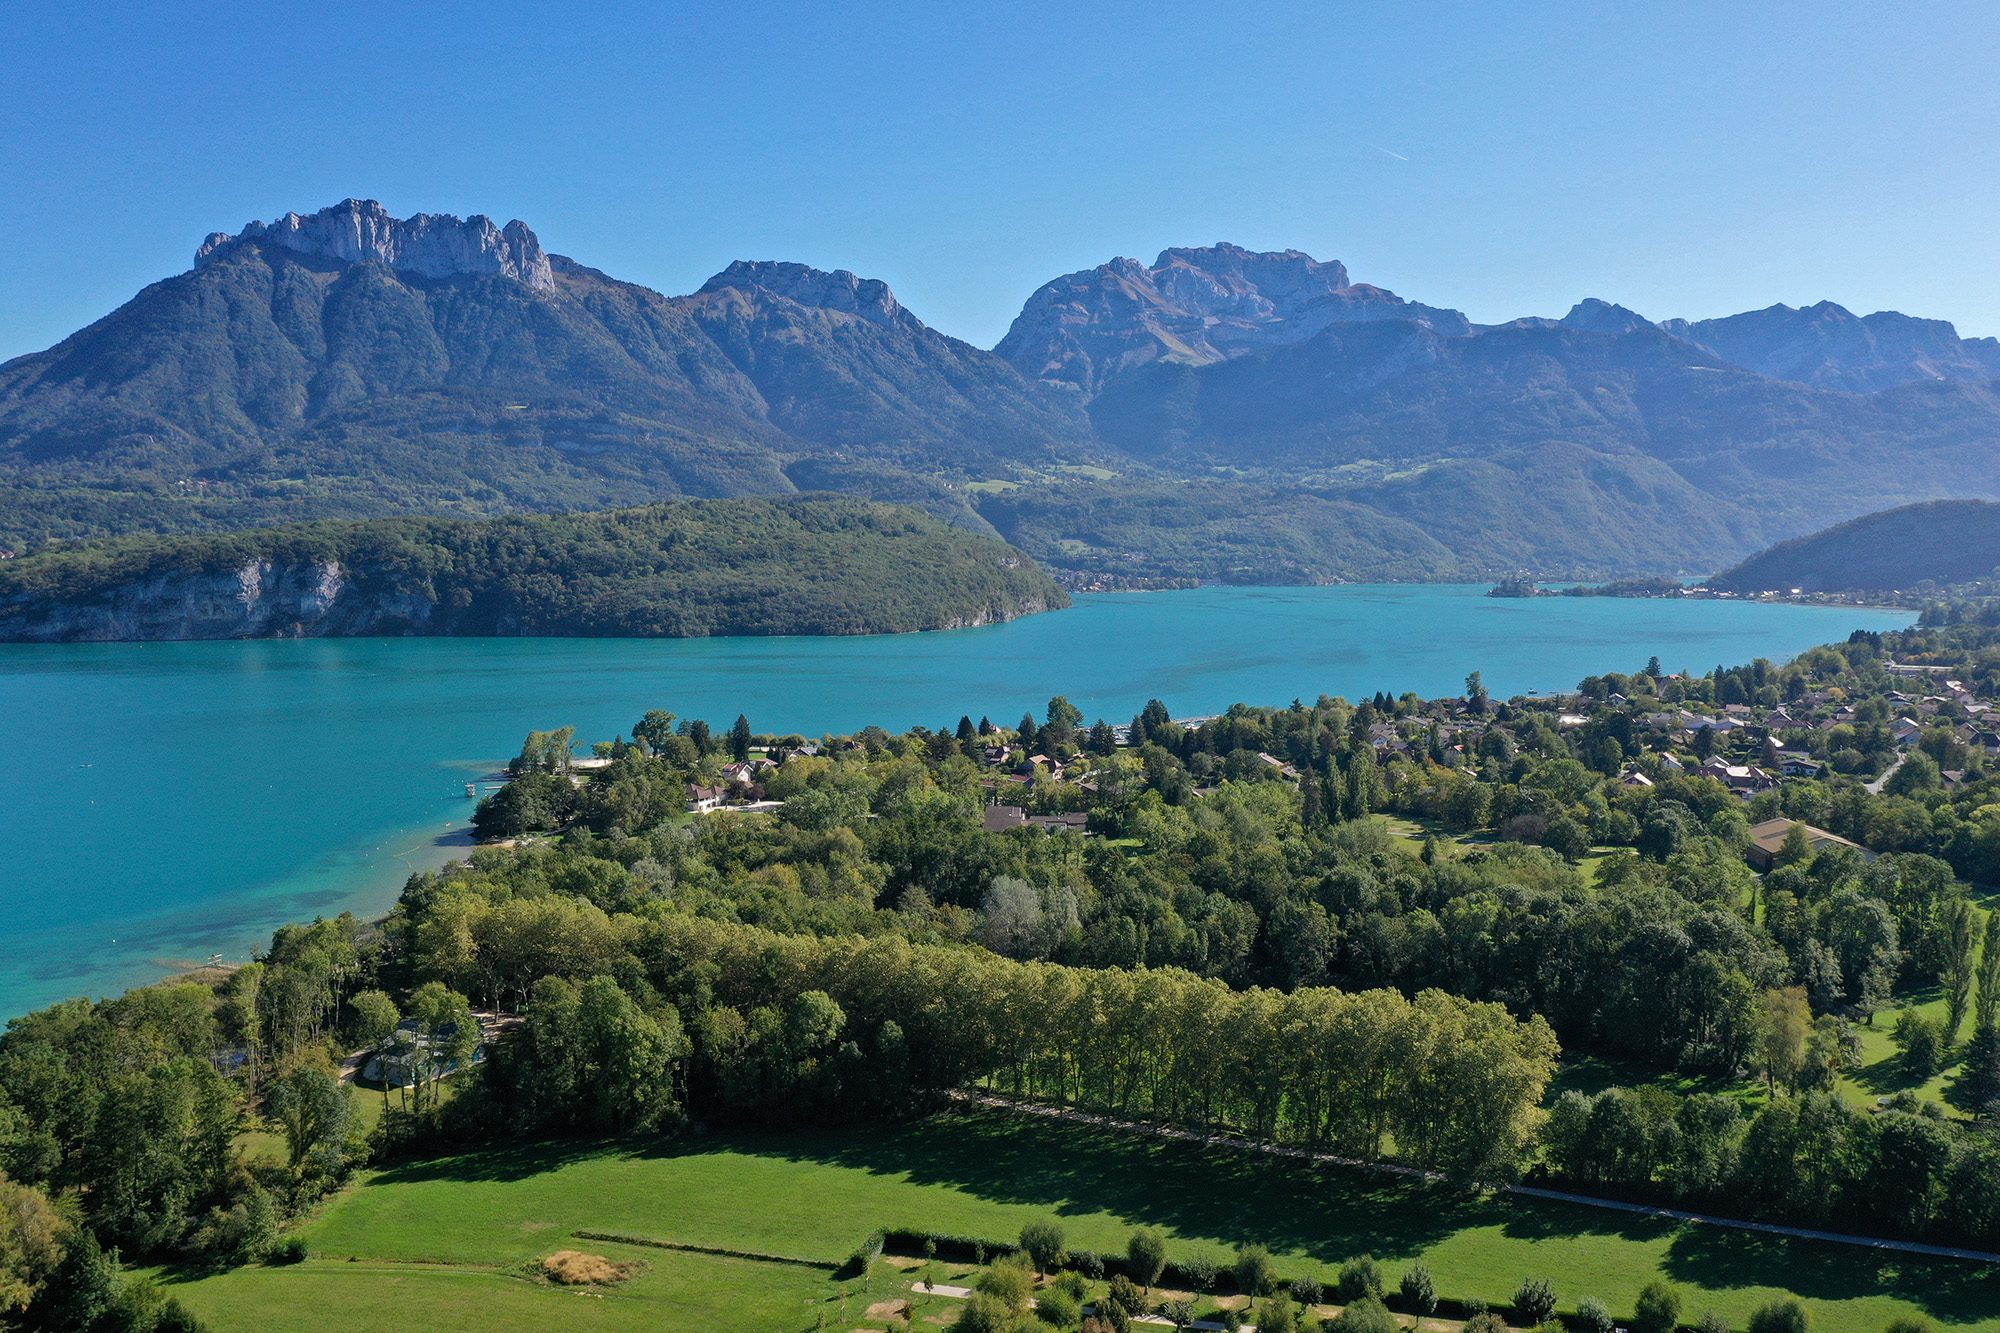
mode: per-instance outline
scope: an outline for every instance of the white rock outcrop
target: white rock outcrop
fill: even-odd
[[[390,590],[363,591],[350,571],[334,560],[286,563],[257,560],[230,571],[177,571],[126,584],[97,599],[65,603],[23,603],[20,616],[5,618],[4,638],[18,642],[98,642],[426,634],[437,609],[434,601],[418,593]]]
[[[197,266],[230,243],[254,239],[301,253],[353,262],[380,262],[393,269],[436,279],[459,274],[507,276],[538,290],[554,290],[551,265],[534,232],[518,219],[500,227],[483,214],[461,219],[452,215],[422,213],[396,220],[378,201],[349,199],[311,215],[288,213],[270,223],[251,221],[237,236],[212,232],[195,254]]]

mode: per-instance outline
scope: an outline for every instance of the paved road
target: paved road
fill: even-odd
[[[1900,753],[1894,763],[1877,779],[1872,782],[1863,784],[1865,790],[1873,794],[1880,794],[1889,778],[1901,767],[1908,755]]]
[[[1498,1189],[1514,1194],[1655,1217],[1798,1238],[1859,1246],[1874,1249],[2000,1264],[1999,1253],[1798,1228],[1605,1199],[1521,1185],[1501,1185]],[[1363,1161],[1299,1148],[1213,1135],[1011,1099],[991,1094],[959,1091],[953,1096],[978,1104],[1166,1138],[1336,1164],[1435,1181],[1448,1179],[1442,1173],[1385,1163]]]

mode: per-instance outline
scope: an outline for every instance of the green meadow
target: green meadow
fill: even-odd
[[[1897,1316],[1924,1316],[1953,1333],[2000,1333],[2000,1267],[1657,1220],[1617,1211],[1509,1198],[998,1112],[948,1112],[905,1127],[708,1138],[644,1144],[544,1144],[466,1154],[378,1171],[331,1201],[303,1233],[314,1256],[304,1264],[180,1280],[173,1289],[218,1330],[476,1329],[483,1333],[566,1325],[580,1332],[637,1328],[742,1333],[888,1326],[864,1316],[867,1303],[907,1292],[907,1279],[880,1263],[865,1282],[810,1267],[576,1240],[578,1230],[839,1263],[878,1225],[1010,1239],[1030,1217],[1059,1216],[1073,1248],[1120,1250],[1135,1225],[1167,1230],[1170,1256],[1204,1250],[1222,1256],[1246,1240],[1270,1245],[1282,1276],[1329,1275],[1349,1256],[1373,1253],[1392,1281],[1419,1258],[1434,1271],[1441,1295],[1504,1305],[1524,1275],[1549,1276],[1566,1310],[1594,1295],[1625,1316],[1643,1284],[1660,1277],[1682,1289],[1687,1323],[1711,1308],[1740,1330],[1758,1304],[1791,1292],[1807,1303],[1816,1333],[1879,1333]],[[647,1264],[637,1279],[608,1290],[579,1293],[539,1284],[529,1276],[539,1258],[566,1247]]]

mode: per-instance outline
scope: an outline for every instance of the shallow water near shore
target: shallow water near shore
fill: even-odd
[[[678,640],[422,639],[0,646],[0,705],[19,744],[0,776],[1,1017],[74,995],[106,995],[216,954],[241,962],[285,920],[387,910],[408,873],[464,853],[468,783],[517,750],[527,730],[573,724],[581,741],[609,739],[655,706],[725,729],[740,711],[758,730],[816,735],[866,726],[955,725],[961,713],[1009,725],[1062,692],[1091,719],[1126,720],[1156,696],[1180,716],[1378,691],[1456,694],[1476,669],[1496,696],[1571,688],[1585,674],[1638,670],[1654,653],[1673,671],[1789,657],[1815,644],[1910,624],[1910,612],[1709,601],[1483,597],[1484,585],[1383,585],[1318,588],[1255,588],[1080,596],[1074,609],[976,629],[904,636]]]

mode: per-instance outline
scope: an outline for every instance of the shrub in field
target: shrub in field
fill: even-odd
[[[1165,1241],[1163,1235],[1155,1230],[1141,1229],[1134,1232],[1128,1241],[1126,1263],[1128,1274],[1142,1286],[1149,1289],[1158,1281],[1166,1261]]]
[[[1678,1324],[1681,1306],[1679,1294],[1667,1284],[1656,1281],[1647,1284],[1642,1290],[1636,1302],[1633,1324],[1634,1333],[1673,1333]]]
[[[1327,1327],[1330,1333],[1398,1333],[1399,1326],[1394,1316],[1379,1299],[1369,1296],[1348,1304]]]
[[[1793,1297],[1767,1303],[1751,1314],[1748,1326],[1750,1333],[1808,1333],[1810,1325],[1809,1315],[1802,1303]]]
[[[992,1295],[981,1292],[973,1295],[966,1303],[958,1318],[951,1326],[951,1333],[1010,1333],[1016,1323],[1016,1315],[1004,1301]]]
[[[1003,1302],[1012,1313],[1017,1314],[1026,1310],[1034,1289],[1035,1280],[1028,1257],[1024,1253],[1016,1252],[995,1261],[979,1279],[978,1290]]]
[[[1535,1326],[1548,1321],[1553,1315],[1557,1302],[1557,1296],[1552,1284],[1545,1278],[1531,1277],[1523,1280],[1514,1293],[1513,1306],[1520,1316],[1522,1325]]]
[[[1615,1322],[1605,1302],[1596,1297],[1587,1297],[1578,1302],[1577,1317],[1580,1333],[1613,1333]]]
[[[1289,1291],[1292,1298],[1303,1306],[1319,1305],[1323,1301],[1324,1291],[1319,1279],[1307,1276],[1296,1279],[1290,1284]]]
[[[1109,1288],[1108,1301],[1130,1315],[1145,1314],[1147,1300],[1140,1287],[1123,1273],[1112,1278]]]
[[[1378,1267],[1372,1256],[1364,1255],[1348,1259],[1341,1267],[1338,1278],[1338,1291],[1343,1304],[1369,1297],[1380,1298],[1384,1291],[1384,1284]]]
[[[1058,1329],[1069,1329],[1075,1327],[1081,1320],[1080,1304],[1066,1292],[1052,1285],[1039,1296],[1037,1304],[1037,1316],[1041,1321]]]
[[[1268,1250],[1263,1245],[1247,1244],[1239,1247],[1233,1266],[1233,1273],[1239,1290],[1254,1299],[1266,1294],[1274,1285],[1275,1274]]]
[[[1220,1266],[1213,1257],[1203,1254],[1176,1261],[1176,1268],[1196,1291],[1206,1291],[1213,1287],[1220,1272]]]
[[[1415,1264],[1405,1271],[1400,1284],[1400,1291],[1404,1301],[1414,1313],[1426,1317],[1434,1314],[1437,1307],[1437,1295],[1433,1276],[1428,1268],[1421,1264]]]
[[[1066,1257],[1064,1246],[1065,1237],[1063,1227],[1053,1219],[1038,1219],[1024,1225],[1020,1234],[1021,1250],[1028,1255],[1038,1273],[1046,1273],[1058,1267]]]

